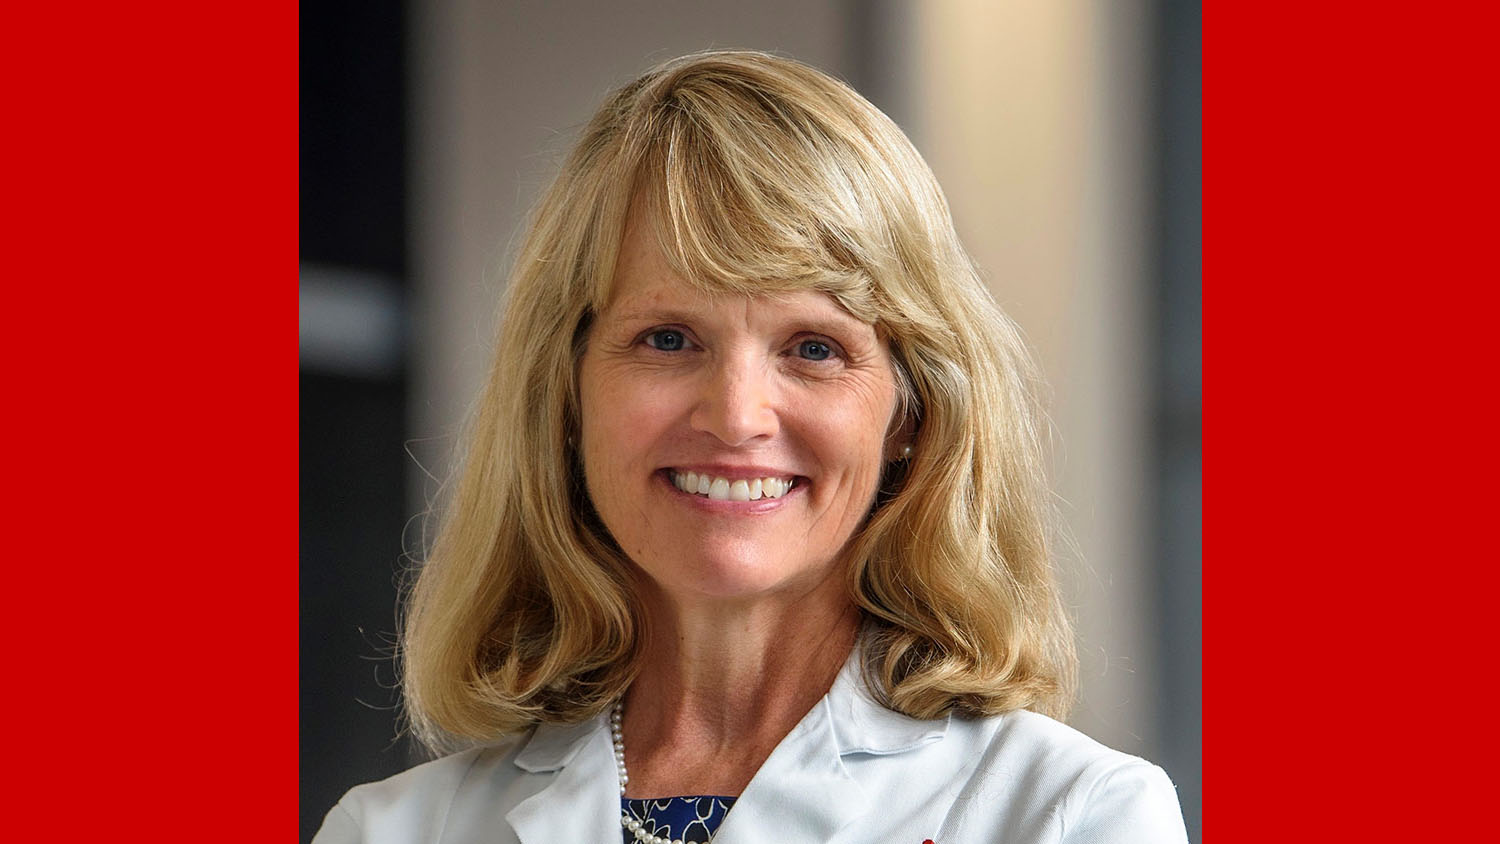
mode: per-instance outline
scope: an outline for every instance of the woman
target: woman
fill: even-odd
[[[1047,494],[1030,365],[1015,329],[996,309],[957,240],[938,184],[899,129],[849,88],[804,65],[759,53],[698,54],[664,64],[614,94],[594,118],[540,206],[511,278],[494,368],[478,407],[458,487],[436,544],[412,591],[404,624],[404,696],[414,732],[433,748],[464,750],[348,794],[327,816],[318,842],[604,841],[972,841],[1186,841],[1173,788],[1159,768],[1095,743],[1058,722],[1073,695],[1074,655],[1049,560]]]

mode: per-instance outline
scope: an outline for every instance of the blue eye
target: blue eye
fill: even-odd
[[[815,340],[804,340],[798,346],[798,354],[807,360],[820,361],[830,358],[833,354],[832,350],[828,344]]]
[[[664,351],[679,351],[686,347],[687,342],[683,333],[675,330],[662,330],[652,332],[646,336],[647,344],[654,348]]]

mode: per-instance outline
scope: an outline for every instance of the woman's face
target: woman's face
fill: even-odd
[[[852,317],[827,295],[805,291],[768,297],[708,296],[689,287],[667,267],[648,228],[631,225],[622,246],[610,302],[592,325],[580,369],[581,446],[588,491],[598,513],[623,551],[670,596],[727,599],[805,592],[830,580],[838,554],[868,514],[891,446],[886,437],[896,408],[896,388],[888,346],[872,327]]]

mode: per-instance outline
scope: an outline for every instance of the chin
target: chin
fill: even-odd
[[[647,571],[662,589],[677,599],[746,602],[790,594],[799,595],[810,591],[828,578],[832,572],[826,566],[815,569],[791,570],[780,560],[767,560],[765,554],[743,553],[725,554],[721,548],[717,553],[698,554],[693,565],[654,575]]]

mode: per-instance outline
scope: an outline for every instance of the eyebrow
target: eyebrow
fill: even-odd
[[[645,322],[652,323],[692,323],[702,319],[712,311],[713,307],[695,308],[686,308],[676,305],[644,305],[623,310],[609,315],[612,320],[629,323]],[[820,328],[852,330],[860,328],[875,328],[835,305],[810,315],[792,312],[785,315],[787,321],[802,323],[814,331]]]
[[[637,322],[659,322],[663,323],[682,322],[692,322],[703,316],[704,311],[685,310],[680,308],[670,307],[644,307],[609,315],[613,319],[624,322],[632,323]]]

